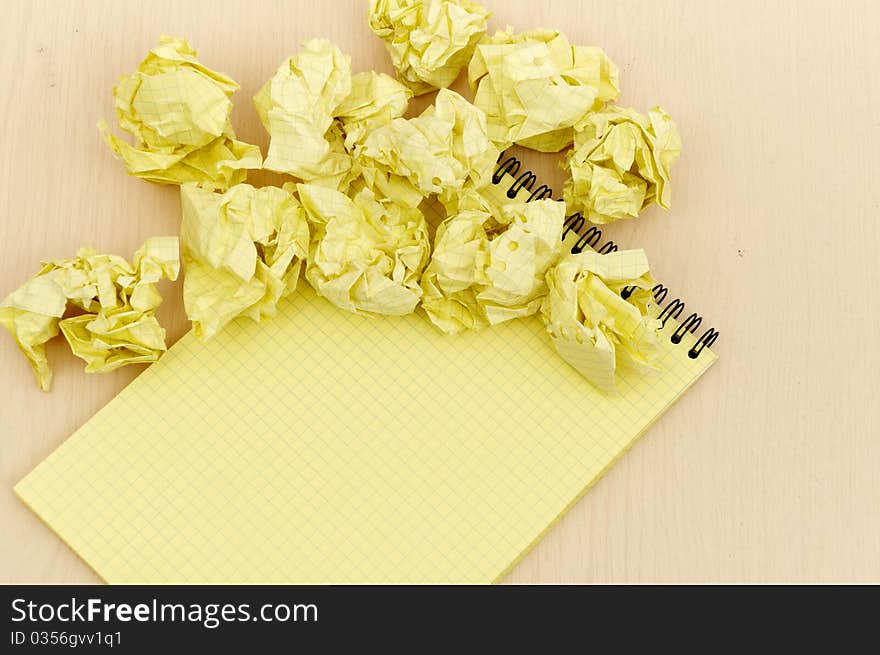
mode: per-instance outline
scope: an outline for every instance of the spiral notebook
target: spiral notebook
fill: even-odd
[[[624,379],[618,396],[603,396],[557,356],[537,316],[454,337],[442,335],[421,315],[370,319],[338,310],[303,285],[267,324],[240,320],[206,344],[187,334],[16,486],[18,496],[108,583],[488,583],[498,581],[716,359],[709,348],[718,336],[714,329],[699,331],[700,316],[685,314],[685,306],[660,285],[654,292],[665,307],[660,376]],[[524,201],[547,193],[510,158],[501,159],[494,180],[498,191]],[[567,220],[567,245],[613,249],[574,215]]]

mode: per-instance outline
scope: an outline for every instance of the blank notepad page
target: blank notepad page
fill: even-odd
[[[281,303],[279,316],[260,325],[243,318],[206,344],[188,334],[18,484],[15,492],[104,579],[112,583],[327,583],[492,582],[500,578],[555,521],[716,358],[710,351],[689,359],[690,335],[679,345],[670,344],[673,321],[664,330],[661,376],[625,380],[621,394],[609,397],[598,392],[556,354],[537,316],[458,336],[444,336],[422,316],[367,318],[338,310],[302,283],[297,293]]]

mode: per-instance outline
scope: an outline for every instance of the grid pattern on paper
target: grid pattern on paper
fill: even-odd
[[[349,314],[320,299],[305,285],[279,305],[279,316],[261,324],[239,319],[206,344],[188,334],[15,487],[18,495],[109,583],[487,583],[497,580],[716,359],[708,349],[696,360],[686,356],[694,336],[671,345],[674,320],[663,330],[661,372],[657,377],[624,377],[619,395],[602,395],[556,355],[539,319],[533,317],[458,336],[444,336],[421,315],[373,318]]]

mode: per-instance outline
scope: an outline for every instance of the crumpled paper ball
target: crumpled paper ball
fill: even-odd
[[[662,323],[655,317],[653,290],[655,282],[650,274],[647,258],[642,250],[621,251],[607,254],[588,250],[562,258],[547,274],[548,293],[541,307],[542,317],[558,354],[596,387],[606,392],[613,391],[619,372],[626,367],[638,369],[640,373],[656,369],[654,362],[658,353],[658,332]],[[625,300],[621,294],[625,288],[632,291]]]
[[[482,40],[476,48],[468,70],[468,77],[476,106],[487,114],[490,139],[503,151],[513,143],[543,152],[557,152],[570,145],[573,138],[573,126],[586,115],[618,97],[618,68],[599,47],[572,46],[564,35],[558,31],[541,29],[518,34],[508,28]]]
[[[298,193],[312,228],[312,238],[306,277],[316,292],[340,308],[359,314],[388,315],[401,315],[413,312],[421,296],[419,280],[429,255],[429,241],[426,222],[421,211],[376,195],[371,189],[363,188],[351,198],[333,189],[316,185],[297,184]]]
[[[479,39],[483,36],[490,13],[477,3],[466,0],[371,0],[369,8],[369,24],[373,32],[384,41],[400,80],[418,95],[449,86],[468,62]]]
[[[29,361],[41,389],[48,392],[53,377],[45,352],[45,344],[61,330],[73,352],[87,363],[86,372],[108,372],[128,364],[155,361],[165,350],[165,332],[153,314],[162,300],[155,285],[162,278],[175,280],[179,272],[178,237],[155,237],[147,240],[135,254],[131,264],[121,256],[100,254],[90,248],[81,248],[74,258],[45,262],[39,272],[0,303],[0,323],[8,329]],[[69,307],[76,307],[82,313],[62,319]]]
[[[238,86],[232,79],[201,64],[196,53],[185,40],[162,35],[159,43],[140,64],[136,72],[121,79],[114,89],[115,104],[120,127],[134,137],[134,146],[112,135],[105,121],[99,121],[99,128],[109,146],[122,160],[129,174],[157,183],[175,184],[195,181],[221,190],[244,180],[248,169],[260,169],[262,158],[259,147],[236,140],[229,118],[232,107],[231,97]]]
[[[576,127],[573,149],[561,165],[572,173],[564,188],[564,198],[573,211],[579,211],[593,223],[600,224],[637,217],[639,212],[653,202],[666,209],[670,208],[671,194],[669,182],[671,168],[680,155],[682,144],[677,128],[669,116],[659,107],[653,108],[646,117],[631,109],[611,107],[587,116]]]
[[[431,321],[444,332],[451,334],[467,329],[474,329],[537,313],[547,289],[545,275],[560,255],[565,206],[561,201],[546,199],[528,203],[513,203],[505,205],[499,218],[480,210],[465,210],[448,218],[438,227],[433,255],[421,281],[423,292],[422,305]]]
[[[447,89],[441,89],[434,104],[417,117],[409,119],[398,118],[370,133],[354,153],[367,186],[377,189],[385,196],[394,198],[410,206],[416,206],[425,197],[440,193],[441,197],[456,194],[469,181],[478,187],[488,184],[499,152],[488,139],[485,114],[458,94]]]
[[[238,316],[247,316],[258,322],[276,315],[278,301],[296,290],[301,269],[307,257],[309,242],[309,228],[303,208],[289,190],[273,187],[255,188],[247,184],[239,184],[220,194],[193,184],[181,186],[182,213],[181,244],[185,271],[183,292],[185,309],[197,337],[204,339],[210,338]]]
[[[255,107],[263,124],[271,137],[268,153],[264,165],[265,169],[288,174],[305,181],[319,181],[334,187],[339,186],[351,169],[351,159],[344,147],[344,138],[340,129],[331,130],[338,107],[350,95],[352,88],[350,59],[327,39],[313,39],[304,43],[296,55],[286,59],[254,98]]]
[[[502,151],[514,143],[543,152],[557,152],[572,144],[572,127],[589,112],[596,110],[619,95],[617,67],[600,48],[571,45],[562,33],[552,30],[537,30],[516,34],[509,28],[484,39],[477,46],[468,68],[468,80],[474,93],[474,104],[485,112],[489,120],[489,135]]]
[[[388,75],[371,71],[351,75],[350,58],[325,39],[313,39],[304,43],[296,55],[285,60],[253,99],[262,122],[271,136],[269,150],[264,168],[291,175],[304,182],[326,186],[345,192],[361,173],[359,163],[351,158],[354,150],[371,132],[404,115],[412,95],[410,90]]]

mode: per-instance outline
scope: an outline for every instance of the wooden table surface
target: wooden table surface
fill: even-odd
[[[718,363],[549,534],[508,577],[509,582],[719,582],[880,581],[880,264],[880,4],[876,0],[823,2],[689,1],[484,0],[493,13],[492,28],[561,27],[573,43],[601,45],[621,69],[621,104],[645,109],[659,102],[677,121],[686,146],[673,174],[673,210],[649,210],[641,219],[607,230],[621,244],[646,248],[656,275],[721,331]],[[309,36],[326,36],[352,55],[353,69],[392,71],[382,44],[367,28],[365,1],[45,2],[6,1],[0,46],[0,180],[0,297],[32,275],[41,259],[71,256],[81,244],[128,257],[147,236],[176,233],[180,221],[178,192],[128,177],[100,139],[94,123],[102,116],[113,119],[111,89],[119,76],[132,70],[163,31],[187,37],[207,65],[226,72],[241,84],[232,118],[239,136],[266,149],[267,137],[249,100],[278,64]],[[87,377],[59,338],[48,351],[57,375],[52,393],[39,392],[26,361],[5,331],[0,336],[0,527],[0,582],[96,582],[96,575],[12,495],[12,486],[129,382],[138,369]],[[165,285],[160,317],[174,340],[187,330],[179,283]],[[558,186],[563,179],[553,157],[526,153],[528,164]]]

